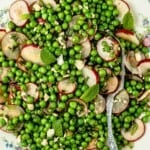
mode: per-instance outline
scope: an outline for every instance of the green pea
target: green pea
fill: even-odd
[[[4,118],[0,117],[0,127],[2,127],[6,125],[6,120]]]

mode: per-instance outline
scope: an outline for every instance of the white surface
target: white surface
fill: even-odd
[[[147,32],[143,27],[143,20],[146,19],[149,21],[150,21],[150,1],[148,0],[125,0],[131,5],[131,9],[133,9],[134,14],[136,22],[138,25],[136,26],[136,30],[140,33],[142,32],[147,33]],[[133,150],[150,150],[150,124],[147,124],[146,127],[145,135],[139,140],[136,142]],[[6,148],[6,142],[3,142],[3,139],[6,138],[7,138],[9,142],[7,143],[11,143],[16,144],[16,141],[14,136],[10,134],[7,134],[1,131],[0,132],[0,150],[15,150],[15,148]],[[6,7],[10,5],[10,3],[14,1],[15,0],[0,0],[0,9],[6,8]],[[148,28],[150,25],[150,23],[146,22],[148,23],[144,23],[144,27]],[[29,1],[31,0],[27,0]]]

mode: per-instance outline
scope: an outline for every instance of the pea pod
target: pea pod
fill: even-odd
[[[88,90],[84,92],[82,96],[80,98],[86,102],[90,102],[91,101],[96,97],[99,92],[99,85],[97,84],[92,86],[88,89]]]

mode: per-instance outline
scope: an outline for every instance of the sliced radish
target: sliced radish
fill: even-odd
[[[3,115],[5,116],[9,116],[7,117],[12,118],[17,117],[24,113],[24,111],[20,106],[16,105],[6,105],[3,110]]]
[[[143,82],[143,79],[137,75],[133,74],[131,75],[126,75],[127,77],[127,79],[132,80],[138,81],[139,82]]]
[[[114,0],[114,4],[117,8],[119,12],[119,19],[122,20],[125,15],[130,9],[130,8],[127,2],[123,0]]]
[[[75,82],[71,82],[67,77],[66,79],[64,79],[58,82],[58,87],[59,93],[66,94],[73,93],[75,91],[76,87],[76,83]]]
[[[24,26],[26,23],[28,19],[25,17],[23,17],[27,15],[28,16],[30,12],[29,11],[29,7],[26,1],[22,0],[17,0],[13,3],[12,3],[9,9],[9,14],[12,21],[18,26]]]
[[[106,85],[103,87],[102,92],[104,94],[109,94],[115,92],[119,86],[119,79],[115,76],[111,76],[113,77],[108,77],[110,78],[106,81]]]
[[[132,142],[136,141],[142,137],[144,135],[145,131],[145,126],[143,122],[141,122],[143,121],[139,119],[135,119],[135,124],[133,124],[131,128],[130,127],[129,131],[127,131],[124,129],[121,130],[121,133],[123,137],[127,140]]]
[[[0,81],[4,80],[2,79],[7,76],[9,71],[10,71],[10,68],[6,67],[0,67]]]
[[[147,104],[150,108],[150,100]]]
[[[4,29],[0,29],[0,42],[6,33],[6,30]]]
[[[141,60],[145,59],[145,55],[140,51],[136,52],[135,53],[135,58],[137,62],[141,61]]]
[[[121,38],[125,40],[127,40],[137,45],[141,44],[140,43],[140,42],[135,33],[129,30],[125,29],[119,29],[118,31],[117,29],[116,36]]]
[[[143,45],[146,47],[150,47],[150,37],[145,37],[143,40]]]
[[[72,101],[76,102],[82,106],[84,107],[82,107],[83,109],[82,110],[78,110],[76,113],[78,117],[80,117],[84,116],[88,114],[88,109],[87,105],[83,100],[79,99],[70,99],[68,102],[68,104]]]
[[[134,51],[129,51],[127,55],[125,56],[124,57],[124,62],[127,69],[133,74],[138,74],[138,69],[137,68],[138,60],[137,62],[136,57]]]
[[[101,57],[106,61],[111,61],[113,60],[119,55],[120,49],[118,42],[111,37],[109,36],[107,37],[105,37],[98,41],[97,46],[97,50],[100,57]],[[108,44],[107,45],[111,48],[110,49],[109,51],[106,51],[103,44],[104,42]]]
[[[38,23],[42,25],[46,23],[46,22],[43,18],[39,18],[37,19]]]
[[[20,51],[25,43],[26,43],[27,38],[24,34],[17,32],[8,32],[10,33],[6,33],[6,34],[3,38],[1,42],[2,50],[6,56],[10,59],[17,59],[19,57]]]
[[[118,114],[122,112],[128,107],[129,101],[129,95],[126,90],[125,91],[124,89],[120,91],[115,97],[113,101],[113,107],[112,112],[116,114]]]
[[[99,76],[97,72],[93,69],[89,68],[91,67],[85,66],[82,70],[83,75],[84,77],[87,82],[87,84],[89,87],[94,85],[98,83],[99,81]]]
[[[143,99],[148,98],[149,102],[150,100],[150,90],[148,90],[144,92],[137,100],[140,101],[145,100]]]
[[[149,72],[150,70],[150,59],[143,59],[145,60],[142,60],[138,63],[137,67],[140,75],[143,75]]]
[[[14,129],[10,130],[8,130],[7,126],[8,128],[8,120],[13,118],[18,117],[23,114],[24,114],[24,110],[19,106],[17,105],[7,105],[3,106],[3,108],[0,108],[0,114],[3,115],[4,120],[5,118],[6,123],[7,124],[0,129],[6,132],[14,132],[18,131],[16,132],[20,131],[23,126],[23,123],[20,123],[15,126]]]
[[[89,146],[85,149],[88,150],[97,150],[97,145],[96,147],[97,139],[92,139],[88,145]]]
[[[35,101],[38,99],[39,95],[39,90],[37,85],[33,83],[28,83],[26,84],[27,90],[28,91],[23,91],[22,90],[21,95],[24,101],[27,101],[28,96],[30,96],[34,98],[34,102]]]
[[[43,61],[41,59],[41,55],[40,57],[41,51],[41,50],[38,46],[34,45],[30,44],[32,45],[27,45],[22,48],[21,52],[21,56],[24,60],[29,61],[33,63],[39,64],[40,65],[44,65]]]
[[[24,60],[20,57],[18,58],[16,63],[17,63],[18,68],[25,72],[27,72],[27,70],[25,66]]]
[[[81,16],[82,15],[75,15],[74,17],[73,15],[71,22],[70,20],[69,27],[71,28],[76,24],[78,20]]]
[[[96,114],[100,114],[100,113],[104,112],[106,105],[105,98],[101,95],[97,95],[96,99],[94,101],[95,108],[95,112]]]
[[[89,40],[87,38],[87,40],[81,43],[82,47],[81,53],[83,58],[87,58],[90,54],[91,50],[91,44]]]

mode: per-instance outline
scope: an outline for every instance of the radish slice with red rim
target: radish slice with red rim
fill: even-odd
[[[129,51],[127,55],[125,56],[124,57],[124,62],[127,69],[133,74],[138,74],[139,73],[137,68],[138,60],[137,62],[136,57],[134,51]]]
[[[140,101],[145,100],[143,99],[148,99],[149,103],[150,101],[150,90],[145,91],[137,100]]]
[[[105,94],[109,94],[114,92],[118,89],[119,85],[119,80],[117,76],[111,76],[113,77],[108,77],[110,78],[106,81],[106,85],[102,88],[102,92],[100,93]]]
[[[87,58],[90,54],[91,50],[91,44],[89,40],[87,40],[81,43],[82,47],[81,53],[83,58]]]
[[[143,121],[139,119],[135,119],[135,121],[129,130],[127,131],[124,129],[121,130],[121,133],[124,138],[129,141],[134,142],[138,140],[144,135],[145,131],[145,126],[143,122],[141,122]]]
[[[143,45],[146,47],[150,47],[150,37],[145,37],[143,40]]]
[[[125,40],[127,40],[137,45],[141,44],[140,43],[139,39],[138,38],[135,33],[129,30],[125,29],[120,29],[116,31],[116,36],[121,38]]]
[[[21,94],[24,101],[27,101],[28,96],[30,96],[35,99],[33,100],[36,101],[39,97],[39,90],[37,85],[33,83],[27,83],[26,86],[27,90],[26,91],[22,91]]]
[[[118,94],[114,97],[113,103],[113,107],[112,111],[114,114],[118,114],[122,112],[128,107],[129,103],[129,95],[125,89],[122,90],[118,92],[120,93],[116,93]]]
[[[75,15],[74,17],[73,15],[71,22],[70,20],[69,27],[71,28],[75,25],[80,17],[83,17],[80,15]]]
[[[130,80],[134,80],[139,82],[143,82],[143,79],[137,75],[133,74],[134,75],[128,75],[127,73],[126,78]]]
[[[139,72],[140,73],[138,74],[142,76],[150,72],[150,59],[143,59],[145,60],[141,60],[138,64],[137,67]]]
[[[107,37],[105,37],[98,41],[97,44],[97,50],[100,57],[106,61],[111,61],[115,59],[119,54],[120,52],[120,48],[118,42],[111,37],[109,36]]]
[[[97,71],[87,66],[85,66],[82,70],[83,75],[86,81],[88,86],[90,87],[98,83],[99,81],[99,76],[97,72],[95,72]]]
[[[16,63],[17,63],[18,68],[25,72],[27,72],[27,69],[26,69],[24,60],[20,57],[18,58]]]
[[[106,106],[106,102],[103,96],[101,95],[97,95],[97,96],[94,101],[95,108],[95,112],[96,114],[100,114],[100,113],[104,112]]]
[[[6,33],[6,30],[4,29],[0,29],[0,42]]]
[[[9,14],[12,21],[13,22],[18,26],[24,26],[26,23],[28,19],[30,11],[29,13],[29,7],[26,1],[22,0],[18,0],[14,2],[13,2],[10,7],[9,10]]]
[[[68,104],[72,101],[76,102],[82,106],[83,106],[83,110],[77,111],[77,113],[75,113],[79,116],[77,117],[81,117],[88,114],[88,108],[86,103],[80,99],[70,99],[68,102]]]
[[[21,56],[24,60],[29,61],[33,63],[39,64],[40,65],[44,65],[43,61],[41,59],[41,50],[38,46],[30,44],[31,45],[26,45],[22,48],[21,52]]]
[[[6,33],[1,42],[2,50],[5,55],[10,59],[17,59],[19,57],[20,53],[20,51],[26,42],[27,41],[27,37],[23,34],[18,32],[9,32],[7,33]]]
[[[17,105],[4,105],[6,106],[2,106],[4,107],[0,109],[1,111],[1,115],[2,113],[5,120],[6,118],[6,125],[1,128],[1,130],[5,131],[6,132],[13,132],[20,131],[23,126],[23,124],[21,123],[17,124],[14,128],[15,129],[8,129],[8,123],[7,125],[8,120],[13,118],[18,117],[23,114],[24,114],[24,110],[22,109],[23,108]]]
[[[58,82],[58,89],[59,93],[63,94],[67,94],[72,93],[75,91],[76,87],[76,82],[71,82],[69,78],[65,78],[67,79],[64,79]]]

